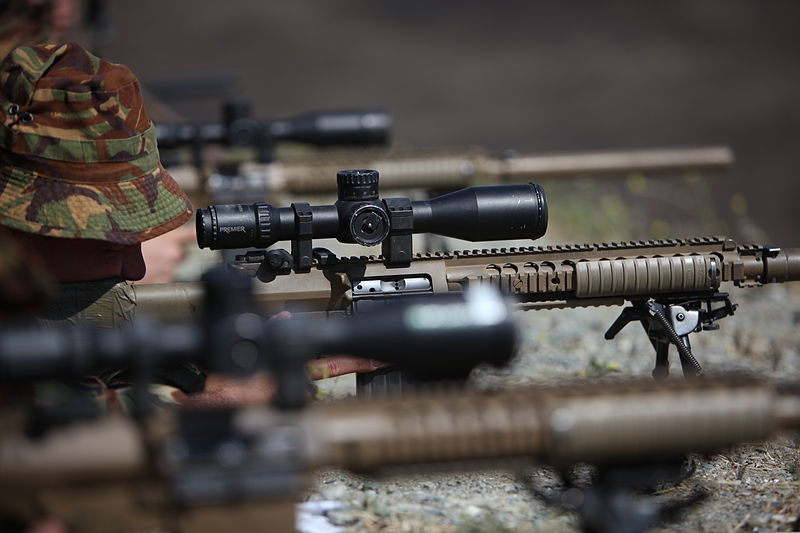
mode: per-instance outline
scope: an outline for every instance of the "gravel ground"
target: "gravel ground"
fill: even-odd
[[[399,479],[368,479],[337,471],[320,472],[306,498],[311,502],[327,502],[328,510],[316,512],[318,520],[332,531],[382,531],[489,532],[576,531],[575,516],[543,504],[528,492],[515,473],[491,470],[481,472],[420,474]],[[800,456],[797,437],[783,436],[765,443],[749,444],[714,456],[696,458],[697,468],[695,475],[683,483],[660,492],[658,497],[669,501],[689,494],[699,486],[710,494],[707,500],[686,513],[681,520],[656,531],[790,531],[800,529]],[[620,311],[615,308],[520,312],[525,331],[519,357],[507,368],[500,371],[481,369],[472,377],[476,386],[546,382],[569,376],[592,376],[612,372],[622,375],[649,375],[655,359],[650,345],[640,326],[626,328],[615,341],[604,341],[601,336]],[[735,316],[723,320],[719,331],[696,334],[692,338],[695,354],[707,370],[750,370],[776,378],[796,377],[800,368],[800,339],[795,335],[800,318],[800,287],[775,285],[756,289],[729,289],[740,306]],[[544,492],[559,486],[553,473],[538,466],[527,473]],[[306,531],[327,531],[318,527]]]

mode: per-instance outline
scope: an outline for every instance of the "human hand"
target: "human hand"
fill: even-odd
[[[374,359],[369,359],[340,355],[336,355],[317,359],[308,363],[306,368],[309,378],[313,380],[326,379],[352,373],[370,372],[385,366],[385,363]],[[291,313],[287,311],[283,311],[271,317],[270,320],[283,320],[291,318]]]
[[[221,374],[209,374],[206,379],[205,388],[202,392],[189,395],[181,393],[174,398],[184,407],[194,409],[237,407],[252,405],[265,405],[273,399],[277,389],[276,383],[268,373],[260,372],[245,378],[238,378]],[[314,360],[308,363],[306,369],[310,380],[316,380],[335,377],[356,372],[371,372],[386,365],[381,361],[341,355],[335,355]],[[287,310],[270,317],[270,320],[283,320],[290,319],[292,315]]]
[[[334,356],[325,357],[311,361],[307,365],[307,372],[311,380],[316,380],[330,378],[352,373],[370,372],[385,366],[385,363],[374,359],[367,359],[349,356],[338,355]]]
[[[241,407],[268,404],[274,396],[277,388],[275,382],[267,372],[259,372],[251,376],[241,378],[215,373],[206,376],[205,389],[201,392],[188,395],[182,393],[176,398],[182,407],[192,409],[218,409],[232,407]]]

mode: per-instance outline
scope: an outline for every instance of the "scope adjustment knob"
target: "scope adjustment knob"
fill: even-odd
[[[390,221],[388,216],[384,210],[379,207],[367,204],[363,204],[358,206],[351,214],[348,227],[349,235],[353,242],[366,246],[373,246],[381,243],[388,236],[390,229]]]
[[[352,170],[344,170],[337,172],[337,183],[338,199],[341,201],[364,201],[377,200],[379,196],[379,174],[377,170],[361,169],[356,169]]]

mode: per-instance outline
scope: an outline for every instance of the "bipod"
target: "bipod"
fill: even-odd
[[[652,374],[654,378],[666,378],[669,374],[669,362],[668,355],[670,345],[674,345],[678,351],[683,373],[686,378],[703,376],[702,368],[692,352],[689,336],[693,332],[718,329],[716,320],[733,315],[737,306],[730,301],[727,293],[715,293],[704,297],[667,297],[632,301],[632,305],[623,309],[620,315],[605,333],[605,339],[611,340],[630,322],[639,320],[656,352],[656,364]]]
[[[668,480],[670,484],[678,484],[695,472],[693,466],[689,471],[673,463],[606,467],[598,468],[592,477],[592,483],[579,485],[568,471],[559,472],[563,487],[554,494],[547,494],[536,487],[530,477],[520,477],[528,490],[535,496],[548,504],[577,514],[580,529],[586,533],[643,533],[660,523],[677,520],[682,511],[702,501],[709,494],[698,488],[687,497],[673,502],[661,503],[645,494],[652,492],[657,485]]]

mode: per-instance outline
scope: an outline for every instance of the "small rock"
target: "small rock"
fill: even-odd
[[[349,526],[354,524],[358,522],[359,518],[355,516],[350,512],[338,510],[334,510],[327,513],[326,515],[328,519],[333,525],[340,526]]]
[[[352,507],[362,509],[366,507],[366,501],[365,494],[361,492],[354,492],[349,494],[349,502]]]
[[[347,496],[349,492],[347,487],[343,485],[339,484],[332,484],[320,488],[319,493],[323,499],[328,500],[340,500]]]
[[[483,514],[483,510],[479,507],[475,505],[468,505],[465,509],[465,514],[471,518],[475,518],[482,514]]]
[[[423,508],[422,511],[425,514],[430,516],[441,517],[446,517],[448,513],[441,509],[437,508]]]
[[[377,500],[378,495],[376,491],[371,489],[369,489],[364,492],[364,501],[365,507],[373,503]]]

